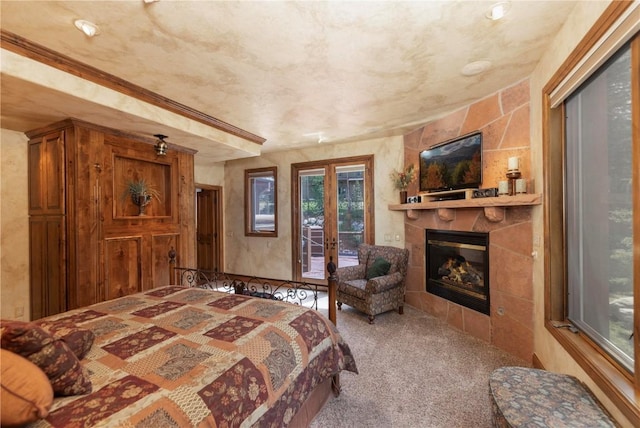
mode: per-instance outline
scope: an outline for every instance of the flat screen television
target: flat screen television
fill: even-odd
[[[419,153],[419,186],[421,192],[432,192],[481,187],[482,181],[482,132],[475,132],[441,143]]]

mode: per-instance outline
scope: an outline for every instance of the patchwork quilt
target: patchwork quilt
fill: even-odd
[[[81,362],[90,375],[92,390],[90,394],[56,398],[49,416],[30,426],[43,427],[117,426],[136,427],[193,426],[232,427],[243,426],[286,427],[314,387],[343,370],[358,372],[350,350],[332,323],[317,311],[288,303],[194,288],[167,286],[56,315],[48,319],[69,321],[96,334],[93,346]]]

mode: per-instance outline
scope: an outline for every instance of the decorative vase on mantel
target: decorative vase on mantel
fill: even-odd
[[[152,196],[153,195],[147,194],[136,194],[132,193],[131,196],[133,203],[139,207],[139,216],[145,216],[145,210],[147,205],[151,202]]]
[[[395,189],[399,190],[400,194],[400,203],[404,205],[407,201],[407,190],[410,184],[413,182],[416,177],[416,173],[415,169],[414,164],[410,164],[403,170],[399,171],[393,170],[390,175],[393,185]]]

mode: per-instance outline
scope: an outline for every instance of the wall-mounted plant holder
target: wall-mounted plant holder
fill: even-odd
[[[132,201],[139,209],[138,216],[144,216],[145,214],[146,206],[151,203],[154,198],[161,203],[161,195],[154,187],[147,183],[145,179],[140,179],[138,180],[132,180],[127,183],[127,187],[122,197],[130,196]]]
[[[171,216],[173,190],[171,186],[171,165],[169,164],[129,158],[115,155],[114,162],[114,194],[115,218],[140,216],[151,217],[164,217]]]

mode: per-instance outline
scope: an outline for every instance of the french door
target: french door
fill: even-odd
[[[372,183],[373,155],[302,163],[292,165],[292,225],[294,280],[323,283],[327,276],[326,266],[330,259],[338,266],[357,265],[357,249],[360,243],[374,243],[373,181]]]

